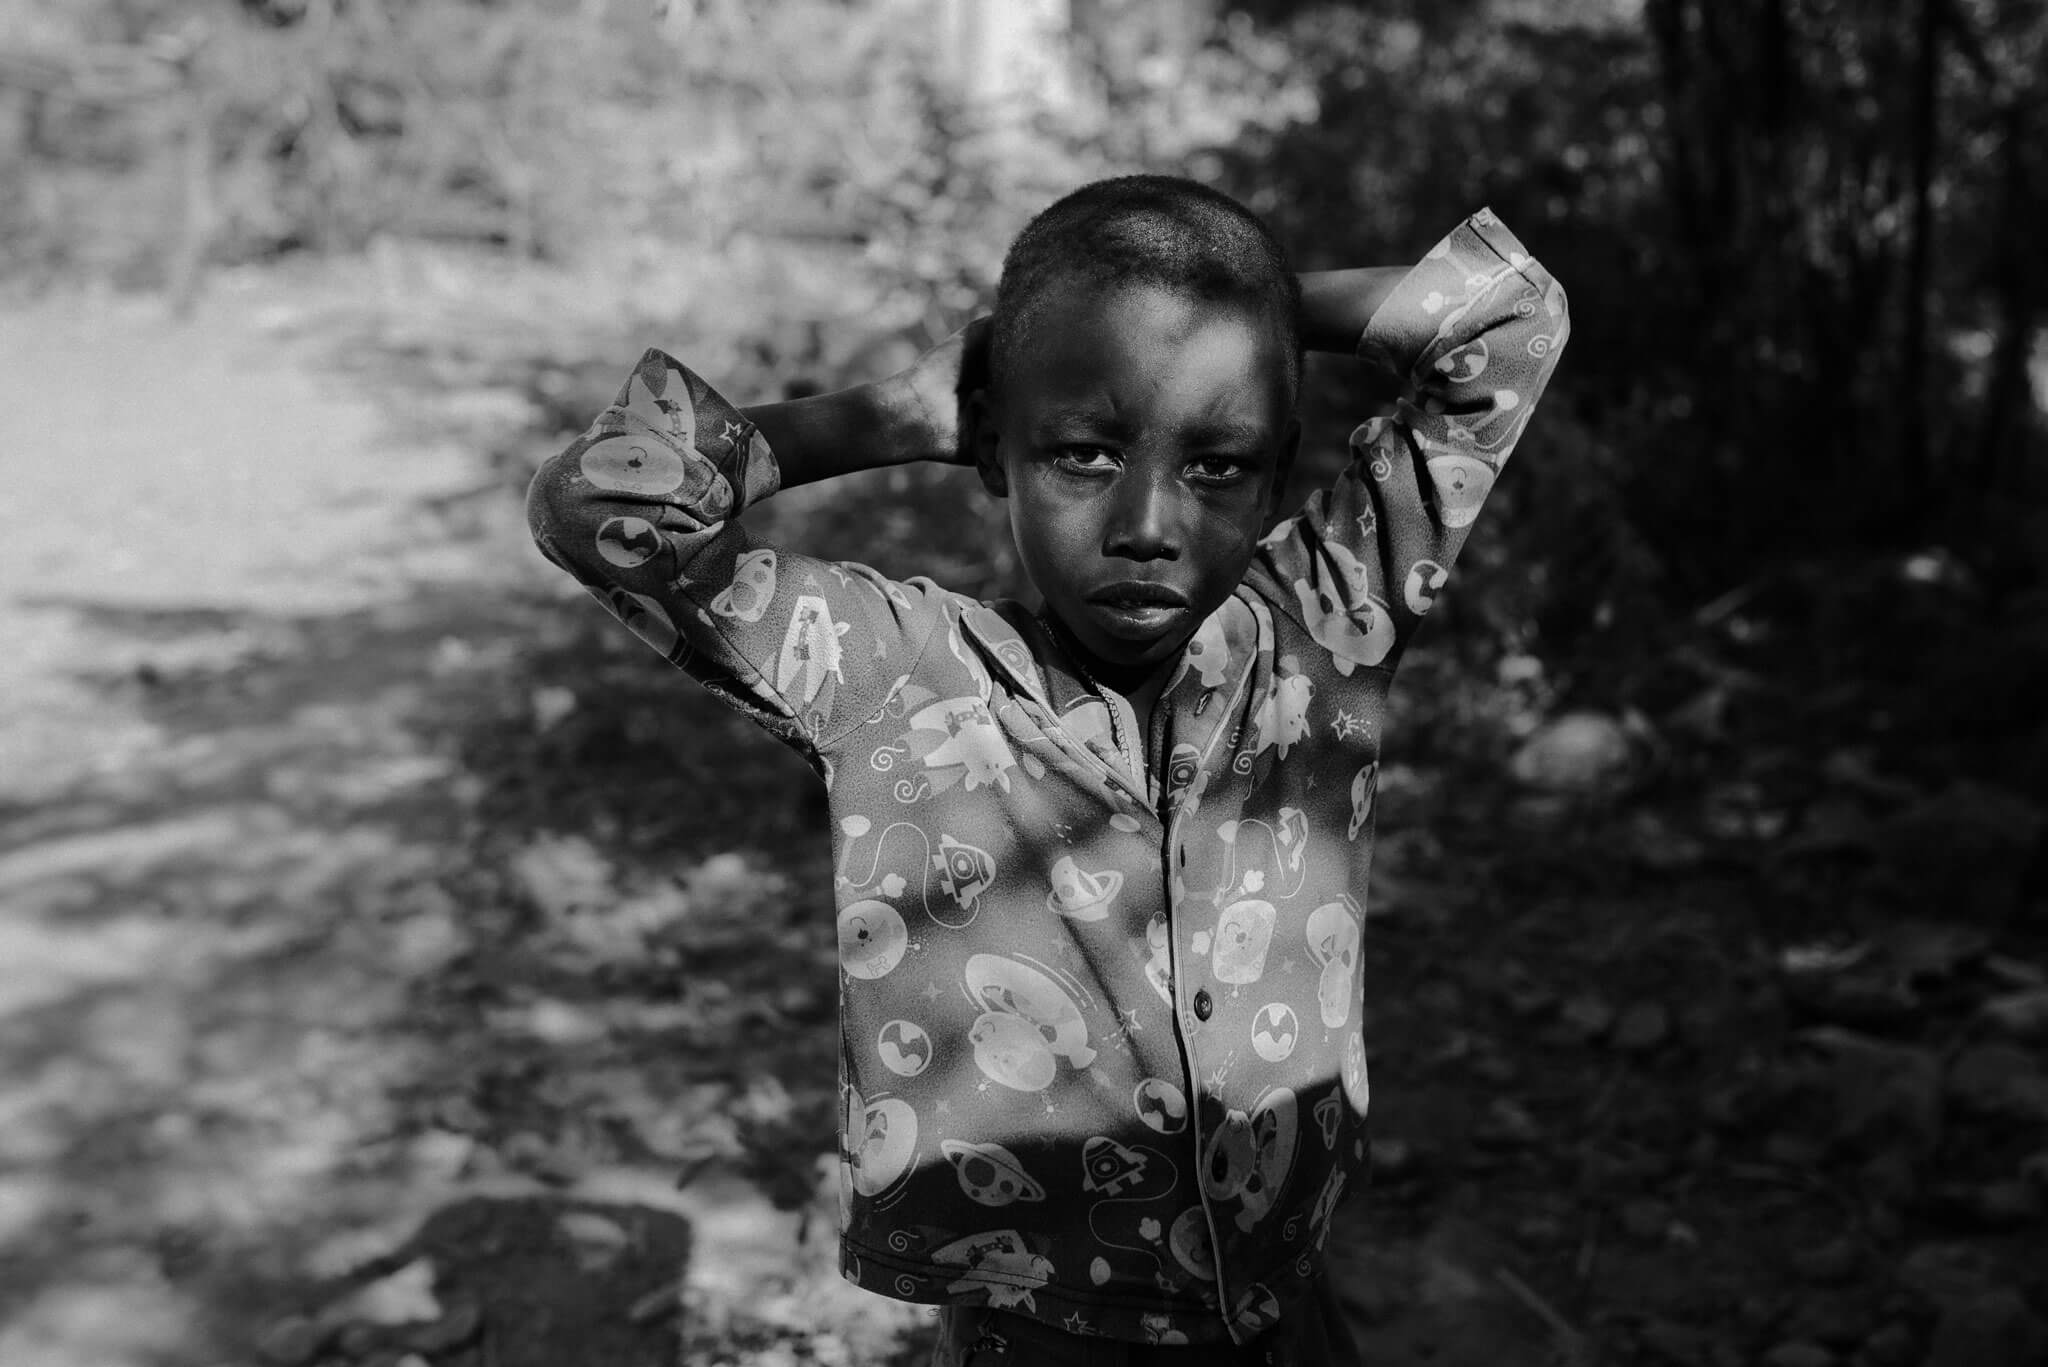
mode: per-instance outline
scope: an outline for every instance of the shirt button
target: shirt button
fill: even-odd
[[[1206,1021],[1211,1017],[1213,1010],[1213,1000],[1207,989],[1199,989],[1195,995],[1193,1005],[1194,1012],[1198,1019]]]

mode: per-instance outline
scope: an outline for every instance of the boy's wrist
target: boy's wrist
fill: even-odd
[[[1374,314],[1408,273],[1408,266],[1387,266],[1301,273],[1299,278],[1302,290],[1301,341],[1306,350],[1347,355],[1354,354]]]
[[[864,422],[875,435],[876,465],[906,464],[927,460],[951,460],[950,444],[942,449],[939,444],[942,433],[950,433],[953,427],[950,416],[932,411],[932,396],[925,393],[914,372],[906,370],[857,387]]]

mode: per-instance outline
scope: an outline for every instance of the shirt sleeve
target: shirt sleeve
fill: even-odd
[[[1539,401],[1570,331],[1565,291],[1489,210],[1481,210],[1451,232],[1405,275],[1369,322],[1356,350],[1363,361],[1404,377],[1404,392],[1392,415],[1369,420],[1351,433],[1349,463],[1331,486],[1314,494],[1265,538],[1253,572],[1265,579],[1267,592],[1335,657],[1346,675],[1357,665],[1390,667],[1441,589],[1486,497]]]
[[[765,543],[739,524],[742,511],[781,487],[774,453],[750,421],[693,372],[659,350],[649,350],[590,428],[538,471],[528,492],[528,522],[543,556],[572,576],[649,646],[780,738],[815,758],[884,702],[891,682],[906,674],[928,643],[946,595],[926,580],[895,582],[864,566],[809,558]]]

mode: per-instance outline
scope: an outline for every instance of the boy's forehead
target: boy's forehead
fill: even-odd
[[[1162,342],[1181,343],[1200,338],[1211,342],[1235,329],[1258,340],[1251,345],[1203,348],[1205,356],[1227,359],[1243,378],[1286,385],[1286,365],[1279,325],[1268,312],[1247,301],[1206,297],[1193,291],[1142,280],[1106,284],[1068,275],[1049,282],[1030,307],[1012,360],[1017,370],[1060,388],[1062,380],[1086,383],[1101,378],[1094,365],[1102,352],[1121,352],[1139,361],[1154,360],[1153,350]]]

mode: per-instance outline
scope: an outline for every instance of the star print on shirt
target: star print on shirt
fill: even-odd
[[[1122,1028],[1128,1034],[1142,1033],[1142,1026],[1138,1020],[1138,1007],[1122,1009],[1121,1014],[1128,1019]]]
[[[1339,739],[1348,739],[1355,735],[1366,735],[1370,730],[1370,721],[1355,716],[1348,711],[1341,708],[1337,710],[1332,728]]]
[[[935,1001],[943,994],[943,990],[939,987],[935,981],[928,981],[924,994],[928,999]]]
[[[1063,1319],[1063,1326],[1067,1332],[1078,1334],[1091,1332],[1091,1327],[1086,1319],[1074,1312]]]
[[[741,445],[741,440],[746,434],[746,424],[729,420],[724,422],[721,431],[721,438],[736,449]]]

